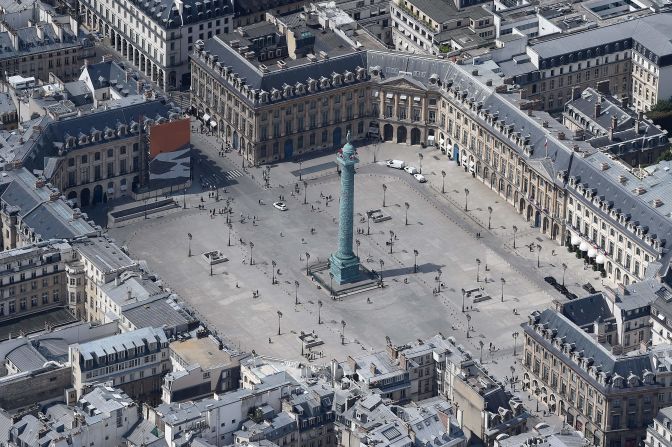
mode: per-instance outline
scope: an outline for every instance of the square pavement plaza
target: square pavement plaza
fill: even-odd
[[[323,262],[337,249],[339,176],[328,166],[335,156],[331,154],[303,162],[309,204],[303,204],[304,192],[295,163],[286,163],[272,168],[271,190],[262,189],[256,182],[241,182],[229,188],[226,197],[233,198],[232,246],[228,246],[229,230],[223,215],[210,216],[209,210],[225,207],[224,201],[206,200],[206,210],[197,210],[202,194],[191,195],[188,208],[109,230],[119,243],[127,245],[133,258],[143,259],[213,327],[229,341],[242,349],[277,358],[300,359],[299,332],[313,332],[325,342],[313,350],[323,354],[317,362],[362,355],[365,350],[384,349],[386,335],[399,344],[440,333],[454,337],[477,357],[479,340],[498,349],[483,357],[504,375],[510,371],[513,335],[532,310],[548,307],[554,299],[564,299],[543,281],[544,276],[562,277],[562,262],[568,263],[566,282],[570,289],[582,297],[579,286],[589,280],[599,289],[600,281],[563,247],[545,239],[496,194],[433,148],[423,149],[423,172],[430,182],[421,184],[405,172],[386,168],[382,162],[372,163],[373,147],[359,147],[360,161],[355,178],[355,239],[361,241],[357,251],[364,267],[378,271],[382,260],[385,287],[335,300],[306,275],[306,254],[310,253],[310,263]],[[402,158],[417,166],[419,148],[388,144],[377,146],[377,158]],[[219,249],[230,261],[213,266],[213,276],[200,253]],[[371,235],[357,233],[367,231],[365,212],[375,208],[392,218],[380,223],[370,222]],[[483,289],[474,293],[492,297],[475,305],[469,297],[466,301],[467,313],[462,312],[462,289]],[[537,254],[523,245],[541,244],[541,268],[537,268]],[[282,212],[271,205],[282,195],[290,210]],[[512,247],[512,225],[519,227],[516,251]],[[468,212],[464,213],[464,187],[470,188]],[[487,230],[488,206],[493,208],[492,231]],[[472,337],[466,338],[467,314],[471,315]],[[446,170],[445,194],[441,194],[441,170]],[[418,273],[413,273],[414,250],[418,250]],[[192,233],[192,257],[188,257],[188,233]],[[390,231],[394,231],[392,255],[389,248]],[[383,183],[388,187],[383,208]],[[441,294],[432,293],[442,282]],[[326,205],[324,195],[335,199]],[[503,303],[501,278],[505,279]],[[404,222],[408,202],[408,226]],[[318,325],[318,301],[322,323]]]

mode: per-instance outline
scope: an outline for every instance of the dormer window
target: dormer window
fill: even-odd
[[[358,67],[356,71],[357,71],[357,79],[361,81],[366,79],[366,70],[363,68],[362,67]]]
[[[295,87],[296,92],[299,94],[305,94],[305,85],[301,83],[297,83]]]
[[[89,136],[84,134],[80,134],[79,139],[79,144],[82,145],[88,144],[89,140]]]
[[[320,87],[324,89],[329,88],[329,82],[328,78],[324,77],[322,77],[320,81]]]
[[[292,90],[291,86],[287,85],[286,85],[284,86],[283,87],[283,94],[284,98],[288,98],[292,96]]]
[[[344,77],[346,83],[349,83],[354,81],[354,76],[352,72],[348,71],[346,71]]]
[[[332,84],[335,86],[341,85],[342,80],[342,76],[341,75],[337,73],[333,73],[332,76]]]
[[[280,99],[280,91],[277,89],[273,89],[271,94],[271,98],[274,102],[275,101]]]
[[[126,135],[127,131],[127,126],[122,124],[118,128],[118,136],[122,137]]]
[[[134,122],[131,125],[130,129],[132,133],[137,133],[139,128],[139,127],[138,123]]]
[[[263,103],[267,103],[269,100],[269,93],[265,91],[262,91],[260,94],[260,101]]]

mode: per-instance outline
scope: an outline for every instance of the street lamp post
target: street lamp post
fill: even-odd
[[[383,272],[384,262],[381,258],[379,261],[380,267],[380,280],[381,286],[383,283]]]
[[[405,225],[408,225],[408,211],[410,207],[410,204],[407,202],[404,203],[405,207]]]
[[[466,292],[464,288],[461,289],[462,295],[462,313],[466,312],[465,311],[465,298]]]
[[[438,292],[441,292],[442,285],[441,281],[442,271],[439,267],[439,269],[437,269],[437,281],[438,285],[437,288]]]
[[[442,194],[445,193],[445,183],[446,171],[444,170],[441,171],[442,179]]]
[[[360,240],[358,238],[356,241],[355,239],[356,251],[356,257],[359,258],[358,253],[359,248],[360,244]]]
[[[491,227],[491,220],[493,209],[491,206],[488,206],[488,211],[489,215],[488,222],[488,228],[490,231]]]
[[[302,161],[300,160],[298,161],[299,165],[299,180],[302,181]]]
[[[390,254],[394,253],[393,252],[393,249],[394,233],[391,229],[389,232],[390,236],[389,247],[390,245]]]
[[[386,196],[387,186],[386,184],[382,184],[383,194],[383,199],[382,206],[385,207],[386,205]]]
[[[250,265],[253,265],[253,253],[254,243],[250,241],[249,245],[250,249]]]
[[[513,348],[513,355],[515,358],[516,354],[516,345],[517,339],[519,335],[519,332],[513,332],[512,335],[514,343]]]
[[[232,224],[230,223],[226,226],[228,226],[228,245],[230,248],[231,244],[231,236]]]
[[[300,283],[299,284],[298,280],[295,280],[295,305],[296,305],[300,304],[298,300],[298,291]]]
[[[501,284],[501,302],[504,302],[504,286],[506,282],[504,278],[500,278]]]
[[[304,189],[304,204],[307,204],[307,187],[308,185],[307,181],[303,181]]]
[[[466,314],[467,324],[467,338],[470,338],[470,324],[471,316],[470,314]]]
[[[283,315],[281,311],[277,311],[278,321],[278,335],[281,335],[281,319]]]
[[[188,233],[188,257],[190,257],[192,256],[191,245],[191,241],[193,237],[191,233]]]
[[[318,300],[318,325],[320,325],[322,324],[321,319],[321,309],[323,305],[323,302],[320,300]]]
[[[275,275],[275,268],[277,264],[276,263],[273,259],[271,263],[272,265],[272,285],[274,285],[276,284]]]
[[[420,252],[416,249],[413,250],[414,256],[414,273],[417,273],[417,257],[419,253]]]
[[[468,201],[469,189],[467,188],[464,189],[465,195],[465,209],[464,207],[465,212],[468,211]]]
[[[564,288],[565,284],[565,274],[567,269],[567,265],[564,263],[562,263],[563,272],[562,279],[562,285]]]
[[[343,319],[341,322],[342,330],[341,336],[342,344],[343,346],[345,343],[345,338],[344,333],[346,325],[346,323]]]
[[[186,193],[187,189],[185,187],[183,190],[183,209],[186,209]]]
[[[516,235],[518,230],[517,226],[514,225],[512,228],[513,230],[513,247],[515,250],[516,246]]]
[[[370,211],[367,211],[367,235],[370,235],[370,221],[372,214]]]
[[[540,253],[542,249],[542,246],[539,244],[536,245],[537,251],[537,267],[540,268]]]
[[[419,173],[422,174],[422,161],[424,157],[422,153],[420,153],[418,154],[419,160]]]
[[[479,362],[480,363],[482,364],[483,362],[483,352],[484,342],[481,340],[479,340],[480,355]]]
[[[149,218],[147,216],[147,205],[148,199],[144,199],[144,219],[145,219]]]
[[[330,282],[330,293],[333,299],[334,296],[333,287],[333,282],[334,274],[331,272],[329,272]]]
[[[477,282],[480,282],[480,270],[481,260],[477,258],[476,260],[477,266],[477,274],[476,278]]]
[[[309,276],[309,263],[310,255],[307,251],[305,254],[306,258],[306,275]]]

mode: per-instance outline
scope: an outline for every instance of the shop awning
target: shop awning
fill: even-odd
[[[588,251],[588,257],[591,258],[595,258],[597,255],[597,250],[593,248],[590,248]]]
[[[125,191],[127,189],[127,185],[123,184],[120,187],[120,189],[121,191]]]
[[[582,240],[579,247],[580,251],[588,251],[590,247],[587,242],[583,241]]]
[[[210,126],[212,127],[216,127],[217,126],[217,122],[215,120],[211,120],[210,122]]]
[[[596,263],[599,264],[605,264],[605,262],[606,260],[604,255],[600,254],[596,257]]]
[[[394,95],[393,93],[387,93],[386,96],[386,98],[391,99],[395,96]]]
[[[207,121],[206,122],[210,119],[210,115],[206,113],[206,114],[203,115],[203,121]]]
[[[107,191],[108,194],[114,194],[114,188],[108,188]]]
[[[418,96],[416,96],[412,99],[416,102],[420,102],[421,100],[422,99]]]
[[[378,96],[379,98],[379,92],[377,91],[372,91],[372,96],[377,98]]]
[[[402,94],[401,96],[400,94],[400,100],[405,100],[407,99],[407,95]]]
[[[572,234],[571,239],[571,244],[575,246],[579,245],[581,243],[581,239],[578,235],[574,234]]]
[[[429,141],[433,141],[431,142],[435,141],[435,136],[433,135],[431,135],[427,137],[428,142]]]

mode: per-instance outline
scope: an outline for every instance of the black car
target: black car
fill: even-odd
[[[597,290],[589,283],[587,283],[582,286],[583,289],[592,294],[598,293],[597,292]]]

